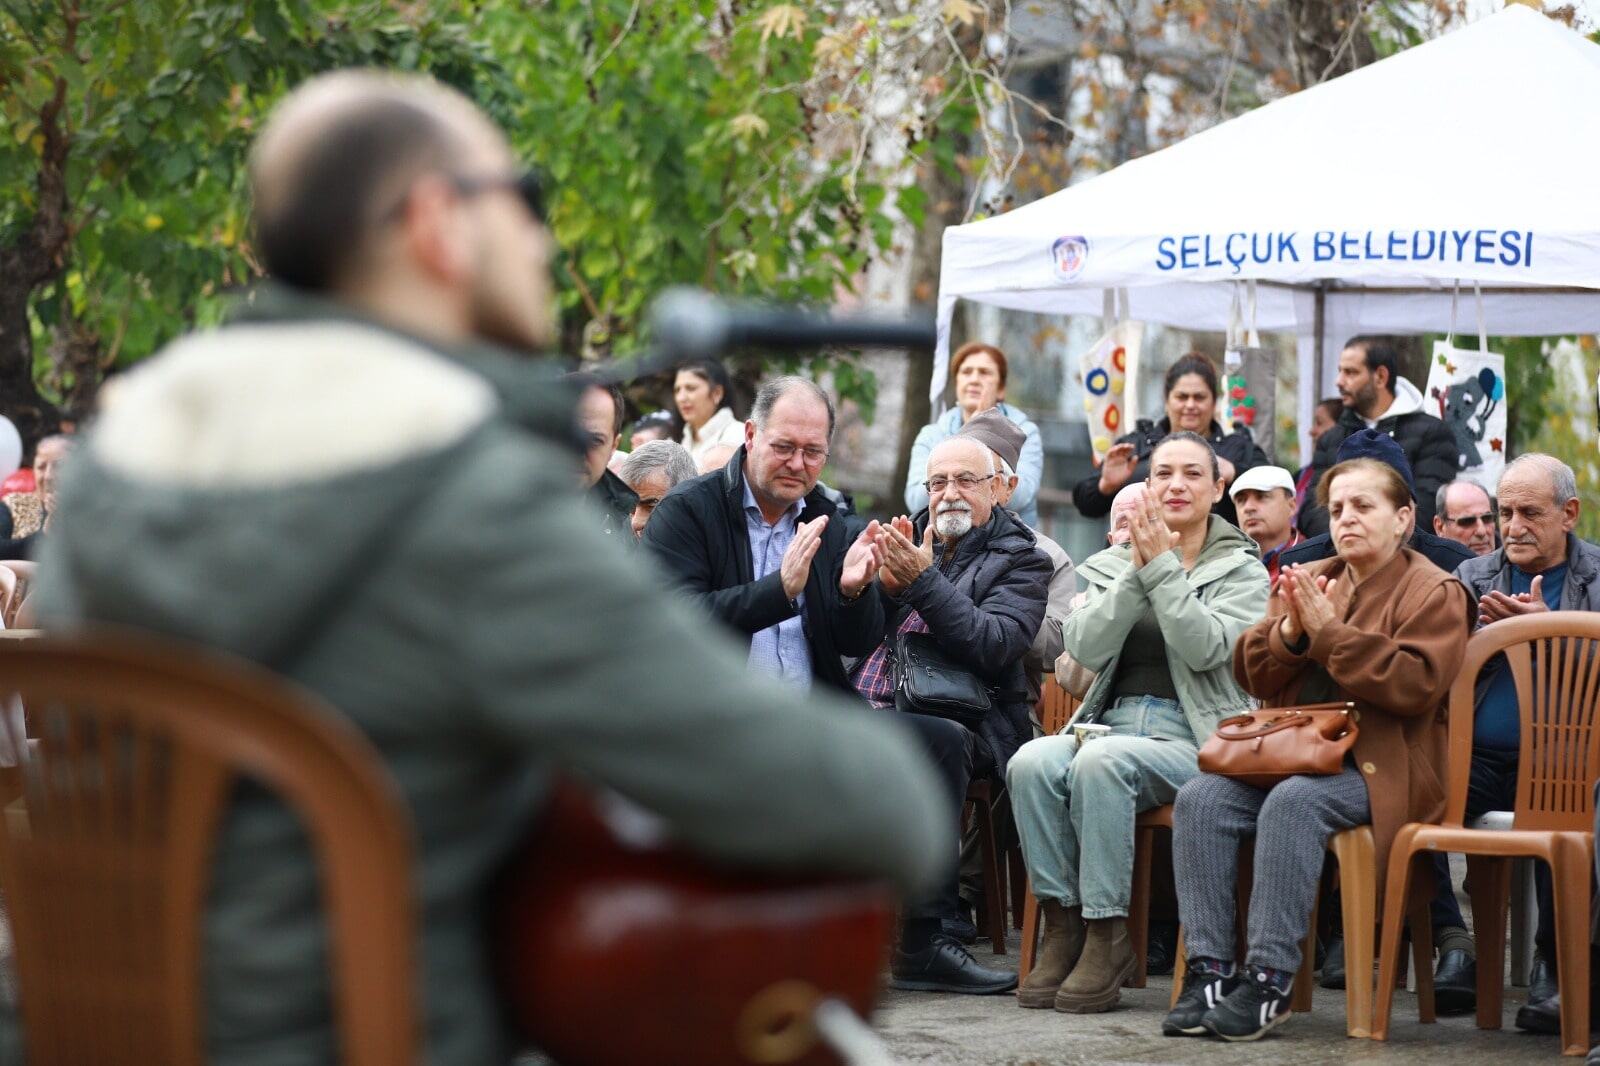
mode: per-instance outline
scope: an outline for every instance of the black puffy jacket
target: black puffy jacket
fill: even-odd
[[[1418,409],[1397,416],[1378,419],[1374,428],[1391,436],[1400,446],[1411,466],[1417,508],[1416,525],[1419,530],[1432,530],[1437,490],[1458,476],[1460,456],[1454,435],[1442,420]],[[1312,489],[1301,506],[1296,525],[1307,537],[1328,531],[1328,513],[1315,501],[1315,487],[1325,472],[1335,464],[1339,447],[1348,436],[1366,428],[1366,423],[1353,408],[1345,407],[1337,424],[1318,437],[1314,448]]]
[[[1269,459],[1245,429],[1224,433],[1218,422],[1212,421],[1205,436],[1220,458],[1226,459],[1235,467],[1236,475],[1254,467],[1268,464]],[[1139,420],[1134,431],[1117,439],[1116,444],[1133,443],[1139,461],[1128,483],[1132,484],[1146,480],[1149,473],[1149,458],[1156,445],[1171,432],[1170,420],[1164,417],[1158,421]],[[1097,471],[1082,480],[1073,488],[1073,501],[1080,514],[1093,518],[1106,517],[1110,512],[1113,497],[1099,492],[1099,475]],[[1237,526],[1237,515],[1232,498],[1224,494],[1213,506],[1213,511]]]
[[[942,649],[971,669],[998,693],[997,706],[977,731],[993,753],[998,775],[1003,781],[1008,760],[1033,735],[1024,660],[1044,620],[1053,563],[1038,547],[1032,532],[1007,510],[996,506],[988,523],[962,536],[951,558],[927,568],[898,596],[890,596],[880,584],[875,587],[884,606],[884,622],[878,640],[892,639],[907,612],[915,608]],[[929,518],[927,509],[915,518],[916,540],[920,543]]]

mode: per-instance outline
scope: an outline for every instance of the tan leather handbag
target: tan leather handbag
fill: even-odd
[[[1202,772],[1228,777],[1259,788],[1270,788],[1287,777],[1299,775],[1333,775],[1341,772],[1343,761],[1359,733],[1352,702],[1335,702],[1292,707],[1264,708],[1223,720],[1198,751],[1198,765]]]

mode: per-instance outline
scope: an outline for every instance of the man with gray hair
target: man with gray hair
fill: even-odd
[[[1478,556],[1486,555],[1496,549],[1495,516],[1492,502],[1486,490],[1475,482],[1465,479],[1458,479],[1440,487],[1436,495],[1435,516],[1433,520],[1434,531],[1438,536],[1460,543]]]
[[[1052,564],[1022,521],[998,503],[998,464],[994,452],[979,439],[956,434],[935,446],[925,468],[929,507],[914,518],[899,516],[877,537],[883,565],[876,597],[882,601],[882,621],[876,648],[851,671],[854,687],[869,703],[886,711],[897,707],[897,648],[925,634],[946,658],[972,674],[991,693],[991,708],[973,725],[920,712],[900,715],[917,730],[944,779],[950,814],[959,817],[972,778],[1003,779],[1008,759],[1033,733],[1023,660],[1044,620]],[[990,994],[1015,988],[1016,974],[982,968],[947,929],[960,915],[956,839],[950,841],[948,878],[937,893],[907,902],[901,943],[892,961],[892,986],[911,990]]]
[[[631,529],[636,539],[641,537],[654,511],[668,492],[678,484],[697,476],[695,465],[687,450],[674,440],[654,440],[642,444],[623,458],[618,475],[638,498],[631,516]]]
[[[1574,536],[1581,508],[1574,471],[1549,454],[1527,453],[1507,464],[1497,491],[1502,548],[1461,563],[1455,573],[1476,601],[1477,628],[1508,618],[1553,610],[1600,611],[1600,548]],[[1472,758],[1466,814],[1469,821],[1489,811],[1514,808],[1520,745],[1520,714],[1515,682],[1502,656],[1487,663],[1476,683]],[[1464,1013],[1476,1007],[1474,951],[1448,878],[1444,877],[1433,907],[1433,924],[1441,961],[1435,987],[1439,1013]],[[1515,1019],[1519,1028],[1542,1033],[1559,1033],[1559,1002],[1555,971],[1555,942],[1549,873],[1545,864],[1536,864],[1535,877],[1539,908],[1535,963],[1527,1002]]]
[[[858,657],[871,650],[882,627],[882,609],[876,596],[864,595],[879,569],[878,522],[864,527],[845,521],[817,484],[835,427],[833,400],[816,383],[799,376],[783,376],[765,383],[758,392],[745,428],[745,441],[721,470],[696,477],[665,497],[655,509],[642,538],[657,554],[680,586],[745,643],[751,668],[803,687],[815,681],[850,692],[841,657]]]

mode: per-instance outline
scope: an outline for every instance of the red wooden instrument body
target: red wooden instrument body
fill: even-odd
[[[563,785],[500,886],[494,919],[502,986],[520,1035],[564,1066],[746,1066],[756,1063],[836,1064],[841,1060],[817,1041],[810,1014],[821,998],[837,998],[865,1017],[877,999],[894,923],[894,901],[886,886],[834,881],[799,882],[716,869],[678,847],[660,842],[642,843],[620,836],[583,791]]]

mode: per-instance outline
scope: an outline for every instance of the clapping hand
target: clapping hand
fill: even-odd
[[[787,598],[792,601],[803,592],[814,559],[820,546],[822,534],[828,523],[828,516],[822,516],[809,523],[804,524],[796,534],[783,555],[780,565],[780,576],[783,589]]]
[[[1486,625],[1509,617],[1549,611],[1542,593],[1542,575],[1537,575],[1532,580],[1530,592],[1510,595],[1493,590],[1479,599],[1479,625]]]
[[[1344,588],[1337,579],[1330,580],[1325,576],[1315,576],[1301,566],[1292,566],[1281,572],[1279,578],[1280,594],[1287,597],[1291,610],[1283,631],[1286,640],[1292,643],[1303,633],[1314,639],[1328,623],[1341,617],[1344,605]],[[1287,622],[1290,615],[1295,620],[1291,623]]]
[[[934,530],[931,516],[920,548],[914,540],[914,528],[909,518],[901,516],[892,521],[889,527],[881,529],[878,544],[882,557],[882,566],[879,572],[879,579],[891,594],[899,594],[933,563],[933,544]]]
[[[1160,555],[1177,547],[1181,538],[1180,534],[1168,528],[1153,495],[1148,488],[1141,488],[1137,499],[1130,513],[1130,548],[1133,567],[1140,568]]]
[[[838,590],[845,599],[855,599],[870,584],[883,562],[879,542],[883,529],[878,521],[872,520],[852,544],[845,557]]]
[[[1132,443],[1120,443],[1111,447],[1102,463],[1098,489],[1102,495],[1113,495],[1130,480],[1138,462],[1136,450]]]

